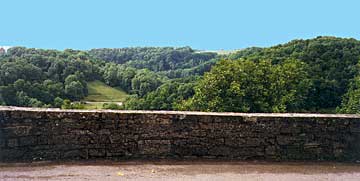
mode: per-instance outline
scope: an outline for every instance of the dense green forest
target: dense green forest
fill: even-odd
[[[360,40],[331,37],[318,37],[310,40],[294,40],[288,43],[267,48],[252,47],[225,55],[207,52],[199,52],[188,47],[176,48],[169,47],[159,48],[155,47],[139,48],[104,49],[93,49],[89,51],[80,51],[67,49],[63,51],[14,47],[8,50],[6,54],[0,56],[0,104],[4,105],[38,107],[83,108],[82,102],[88,94],[88,82],[95,81],[101,81],[112,87],[119,87],[129,95],[122,106],[106,104],[104,108],[117,109],[181,110],[204,111],[263,112],[303,112],[340,113],[360,113],[360,76],[359,72],[360,50]]]
[[[130,104],[131,102],[144,97],[171,82],[176,82],[179,84],[187,84],[195,81],[195,77],[203,75],[205,72],[210,70],[211,65],[215,64],[217,55],[213,53],[199,53],[189,48],[138,48],[116,49],[102,49],[87,51],[80,51],[67,49],[63,51],[52,50],[32,49],[21,47],[15,47],[8,50],[6,54],[0,56],[0,104],[4,105],[44,107],[82,108],[81,104],[70,102],[82,101],[88,94],[87,82],[99,80],[113,87],[119,87],[128,93],[134,95],[128,100],[129,104],[128,108],[143,107],[143,105],[138,105]],[[157,66],[161,63],[155,63],[156,61],[163,62],[166,66]],[[182,94],[189,94],[185,88]],[[106,57],[115,57],[110,59]]]

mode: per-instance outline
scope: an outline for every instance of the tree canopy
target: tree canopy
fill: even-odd
[[[287,60],[280,64],[273,65],[270,60],[262,60],[258,62],[240,59],[235,61],[229,60],[220,61],[210,72],[206,74],[195,89],[195,95],[189,101],[183,109],[190,110],[213,111],[248,112],[292,112],[301,111],[306,103],[305,98],[311,86],[311,82],[307,74],[305,64],[299,61],[293,60]]]
[[[101,81],[112,87],[119,87],[131,95],[122,106],[109,104],[103,107],[114,109],[186,110],[209,111],[262,112],[323,112],[360,113],[360,75],[359,71],[360,49],[360,41],[350,38],[318,37],[313,39],[303,40],[294,40],[288,43],[266,48],[251,47],[229,54],[219,54],[212,52],[202,52],[186,47],[175,48],[171,47],[158,47],[95,49],[84,51],[67,49],[63,51],[38,49],[19,47],[10,48],[5,54],[0,55],[0,105],[45,107],[82,108],[81,102],[88,93],[87,82],[97,80]]]

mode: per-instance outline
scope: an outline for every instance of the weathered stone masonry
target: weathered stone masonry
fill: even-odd
[[[327,115],[305,114],[256,114],[222,113],[177,112],[155,111],[71,111],[51,109],[37,109],[6,107],[0,107],[0,162],[17,161],[48,160],[91,159],[97,158],[104,159],[159,158],[205,158],[228,159],[289,160],[328,160],[351,161],[360,160],[360,116],[354,115]]]

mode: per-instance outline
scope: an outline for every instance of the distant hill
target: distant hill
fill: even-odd
[[[103,60],[120,64],[124,64],[136,68],[141,69],[146,68],[153,71],[166,71],[171,70],[191,68],[200,65],[217,57],[217,53],[211,52],[197,52],[189,47],[176,48],[170,47],[140,47],[136,48],[132,48],[94,49],[90,50],[89,53],[92,57]]]
[[[219,55],[228,55],[234,53],[235,53],[242,50],[243,49],[235,49],[233,50],[200,50],[196,52],[201,53],[215,53]]]
[[[239,50],[227,51],[200,51],[185,47],[177,48],[171,47],[109,48],[84,51],[67,49],[63,51],[17,47],[10,48],[5,55],[0,57],[0,105],[7,105],[41,107],[60,107],[65,102],[72,108],[69,102],[79,102],[83,100],[98,102],[107,101],[123,101],[127,94],[131,95],[124,102],[126,109],[147,109],[225,111],[240,110],[246,112],[258,111],[263,112],[295,111],[306,112],[333,112],[360,113],[360,71],[359,67],[360,55],[360,41],[354,39],[323,36],[305,40],[294,40],[287,43],[266,48],[252,47]],[[196,107],[195,104],[213,107]],[[196,102],[200,96],[202,101]],[[218,105],[227,105],[222,108]]]

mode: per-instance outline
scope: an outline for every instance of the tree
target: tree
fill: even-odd
[[[10,105],[17,106],[17,102],[16,95],[17,92],[12,85],[8,85],[10,86],[0,86],[0,94],[2,98],[2,100],[6,105]]]
[[[343,100],[341,106],[338,107],[337,110],[338,113],[358,114],[360,113],[360,76],[356,76],[352,81],[350,85],[350,87],[347,93],[343,96]]]
[[[40,68],[35,66],[31,64],[29,64],[22,60],[18,60],[20,61],[10,62],[3,62],[0,66],[0,79],[3,85],[13,84],[16,80],[21,79],[32,81],[41,79],[43,75]]]
[[[205,74],[204,78],[195,89],[195,96],[183,105],[190,106],[185,109],[208,111],[219,111],[242,112],[270,112],[301,111],[305,99],[308,91],[311,86],[311,82],[306,73],[306,65],[302,62],[294,60],[290,60],[286,61],[282,64],[274,65],[268,60],[264,60],[257,62],[241,59],[236,61],[224,60],[219,62],[209,73]]]
[[[22,92],[17,92],[16,94],[17,104],[18,106],[33,107],[42,107],[44,104],[40,101],[34,98],[32,98],[26,95],[26,93],[25,93],[21,91]]]
[[[288,43],[267,48],[259,48],[255,47],[244,49],[228,55],[196,51],[188,47],[176,48],[168,47],[160,48],[154,47],[110,49],[96,49],[89,51],[84,51],[67,49],[63,51],[18,47],[10,48],[5,56],[0,56],[0,104],[19,106],[37,105],[42,106],[59,106],[60,99],[79,100],[87,95],[87,81],[98,80],[103,81],[113,87],[119,87],[134,95],[124,106],[133,109],[202,110],[214,111],[283,112],[303,111],[308,112],[333,112],[337,106],[339,111],[353,113],[357,111],[359,89],[353,81],[360,71],[356,66],[359,62],[360,52],[360,41],[350,38],[318,37],[310,40],[294,40]],[[180,81],[175,78],[187,78],[195,76],[201,76],[213,69],[199,83]],[[216,64],[221,59],[233,60],[237,63],[222,63]]]
[[[162,82],[159,76],[153,72],[145,69],[143,70],[138,72],[132,80],[132,91],[141,97],[145,96],[147,93],[153,91],[162,84]]]
[[[189,77],[187,78],[175,79],[165,83],[159,87],[154,91],[148,93],[142,98],[135,97],[125,102],[126,108],[129,109],[158,110],[176,110],[181,106],[181,102],[193,96],[194,94],[194,90],[193,88],[197,80],[197,77]]]
[[[62,98],[58,97],[56,97],[53,102],[55,103],[53,103],[54,107],[61,108],[61,107],[64,103],[64,100]]]
[[[112,64],[107,64],[105,68],[104,67],[104,72],[103,76],[106,83],[107,84],[111,86],[114,86],[119,85],[118,74],[118,69],[116,65],[117,64],[110,63]]]
[[[46,88],[47,92],[51,93],[54,97],[64,97],[64,86],[61,82],[57,82],[50,80],[46,79],[43,83],[44,88]]]
[[[67,99],[66,98],[63,102],[62,106],[60,107],[63,109],[71,109],[72,108],[71,103],[71,101]]]
[[[145,47],[143,48],[138,48],[102,49],[92,49],[89,53],[92,57],[110,62],[121,64],[138,69],[148,69],[155,72],[182,69],[190,68],[211,60],[211,59],[216,58],[217,54],[208,52],[197,52],[189,47],[174,48],[170,47],[165,47],[161,48],[155,47]]]
[[[86,81],[95,79],[101,79],[99,65],[100,67],[102,61],[92,60],[87,52],[70,50],[62,51],[53,50],[31,49],[20,47],[16,47],[9,49],[9,53],[4,56],[0,57],[0,89],[2,104],[18,106],[30,106],[34,105],[45,106],[58,105],[58,102],[54,102],[56,97],[63,99],[68,98],[68,97],[77,99],[83,95],[87,95],[87,86]],[[82,85],[77,87],[82,87],[82,91],[75,91],[73,82],[79,81]],[[67,94],[65,94],[65,83],[67,87]],[[77,95],[69,95],[72,93],[77,93]]]
[[[357,70],[356,66],[359,60],[360,54],[360,41],[350,38],[322,37],[321,36],[313,39],[303,40],[294,40],[288,43],[268,48],[258,48],[246,49],[236,53],[236,56],[228,56],[231,58],[242,58],[255,61],[266,59],[271,60],[273,64],[277,64],[289,59],[297,59],[307,64],[309,68],[307,72],[311,78],[313,85],[307,97],[307,104],[305,108],[307,111],[316,112],[333,112],[337,106],[341,104],[342,100],[342,96],[346,93],[349,86],[350,80],[354,78],[357,74]]]
[[[72,100],[78,100],[82,99],[85,95],[83,91],[84,88],[82,84],[78,81],[73,81],[69,83],[69,81],[65,86],[65,93],[67,96],[68,97]]]

